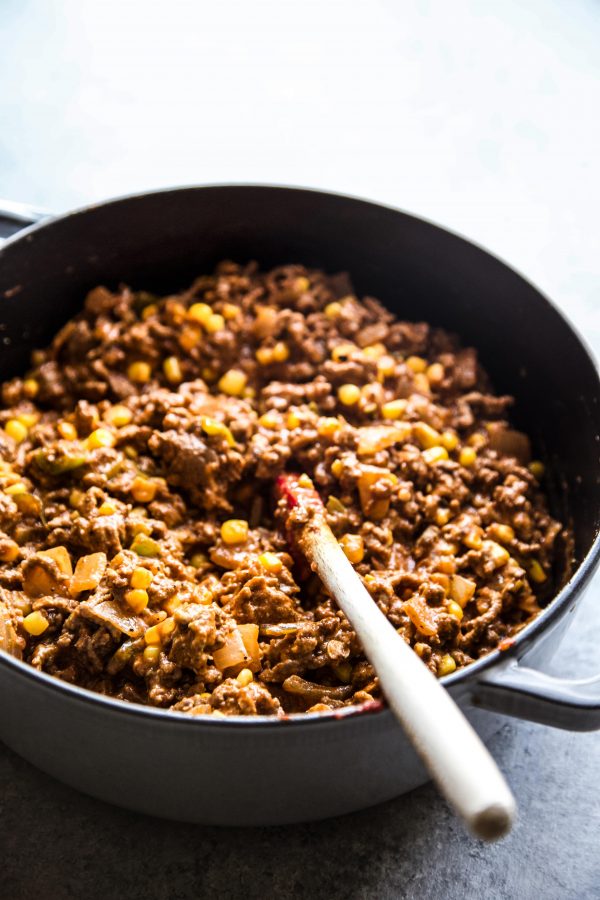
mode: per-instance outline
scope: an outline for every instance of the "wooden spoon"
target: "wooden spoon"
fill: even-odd
[[[299,549],[347,617],[360,640],[367,657],[375,669],[388,703],[440,790],[474,835],[485,840],[494,840],[508,834],[516,813],[515,800],[495,762],[480,739],[445,689],[393,627],[371,598],[326,522],[322,501],[307,476],[283,475],[277,481],[278,509],[292,547]]]

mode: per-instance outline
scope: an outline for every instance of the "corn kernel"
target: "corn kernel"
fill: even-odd
[[[431,581],[436,584],[442,587],[444,593],[444,597],[448,595],[450,588],[450,579],[448,575],[443,573],[438,572],[434,572],[429,576]]]
[[[269,365],[273,360],[272,348],[267,347],[261,347],[256,350],[255,355],[257,360],[260,365]]]
[[[147,590],[153,579],[153,574],[148,569],[141,567],[136,567],[133,571],[130,577],[130,584],[133,589],[140,589]]]
[[[253,681],[254,677],[252,671],[247,668],[243,668],[236,677],[236,681],[243,687],[245,687]]]
[[[16,419],[12,419],[7,421],[4,427],[5,432],[17,443],[21,443],[27,437],[28,433],[27,427]]]
[[[413,649],[418,656],[422,658],[429,649],[429,645],[421,642],[416,642]]]
[[[132,608],[134,612],[139,613],[148,606],[148,595],[146,589],[131,589],[125,593],[124,598],[128,605]]]
[[[144,361],[137,361],[130,364],[127,370],[127,374],[130,380],[139,383],[146,383],[150,380],[152,372],[150,364]]]
[[[279,417],[274,411],[268,411],[258,418],[258,423],[263,427],[273,430],[279,428]]]
[[[456,663],[454,659],[450,654],[445,654],[441,659],[438,665],[437,673],[439,678],[450,674],[456,670]]]
[[[340,427],[340,420],[334,417],[320,419],[317,424],[317,431],[320,436],[325,437],[331,437]]]
[[[224,522],[221,527],[221,536],[224,542],[231,545],[245,542],[248,537],[248,530],[249,528],[247,520],[231,519]]]
[[[224,438],[229,446],[235,446],[235,440],[230,429],[224,424],[208,417],[203,417],[201,420],[201,427],[206,434],[210,436],[220,436]]]
[[[103,516],[112,515],[117,512],[117,507],[113,503],[109,502],[105,502],[98,508],[97,512],[99,516]]]
[[[433,465],[448,459],[448,451],[442,446],[437,446],[435,447],[431,447],[422,451],[422,457],[428,465]]]
[[[441,508],[436,511],[435,517],[435,521],[437,525],[441,527],[445,525],[449,521],[450,517],[450,510],[446,508]]]
[[[463,541],[464,544],[471,549],[476,550],[480,550],[483,545],[483,541],[482,530],[478,525],[469,530],[469,532],[464,536]]]
[[[363,348],[362,353],[363,357],[369,360],[377,361],[387,354],[387,349],[383,343],[377,341],[377,343],[369,345]]]
[[[28,493],[28,489],[24,483],[19,481],[15,483],[4,488],[4,492],[11,496]]]
[[[509,552],[501,545],[491,540],[484,540],[482,546],[482,551],[491,559],[496,569],[506,564],[510,558]]]
[[[38,422],[40,418],[40,414],[36,412],[31,412],[29,413],[20,413],[17,417],[18,421],[24,425],[28,429],[34,426]]]
[[[431,392],[429,382],[425,373],[416,373],[413,377],[414,389],[415,393],[421,395],[426,396],[430,396]]]
[[[31,636],[39,636],[48,628],[49,624],[48,620],[38,611],[32,612],[23,619],[23,627]]]
[[[130,548],[134,552],[143,557],[149,558],[153,558],[160,555],[160,544],[140,530],[136,534]]]
[[[32,399],[36,397],[39,391],[39,384],[36,379],[31,378],[27,378],[23,383],[23,390],[26,396],[30,399]]]
[[[331,470],[333,475],[337,478],[341,476],[343,469],[343,465],[342,461],[338,459],[334,461],[331,465]]]
[[[442,433],[440,442],[442,446],[446,448],[450,452],[456,449],[458,445],[459,441],[458,436],[454,432],[447,430]]]
[[[143,321],[147,320],[158,313],[158,308],[157,304],[150,303],[142,309],[141,317]]]
[[[214,314],[210,315],[204,323],[204,328],[209,334],[213,334],[217,332],[222,330],[225,326],[225,318],[220,314]]]
[[[240,313],[240,309],[237,305],[229,303],[224,303],[222,307],[222,314],[226,320],[231,320],[237,318]]]
[[[543,463],[538,460],[534,460],[529,465],[529,470],[534,476],[540,482],[544,476],[545,472],[545,467]]]
[[[459,457],[459,462],[461,466],[467,467],[471,467],[475,463],[477,456],[477,452],[475,448],[471,447],[464,447],[460,450]]]
[[[515,532],[511,526],[501,523],[492,523],[488,529],[489,536],[495,540],[499,541],[501,543],[509,543],[515,539]]]
[[[426,449],[440,446],[441,440],[441,436],[438,431],[426,423],[422,422],[417,422],[413,427],[413,433],[422,447]]]
[[[153,625],[148,628],[145,633],[144,636],[145,643],[151,645],[156,645],[160,644],[161,640],[161,633],[158,625]]]
[[[377,361],[378,380],[382,384],[386,377],[390,377],[395,373],[396,367],[396,360],[390,356],[383,356]]]
[[[188,310],[187,314],[188,318],[201,324],[205,323],[213,313],[212,309],[207,303],[199,302],[191,305]]]
[[[424,373],[427,368],[427,364],[426,360],[421,357],[417,356],[409,356],[406,360],[406,365],[414,374],[420,373]]]
[[[139,475],[133,479],[130,490],[134,500],[138,503],[149,503],[153,501],[156,495],[158,488],[156,482]]]
[[[146,662],[151,665],[155,665],[159,661],[161,652],[160,647],[156,646],[146,646],[143,652],[143,657]]]
[[[300,276],[295,279],[293,284],[294,292],[298,295],[306,292],[310,287],[310,282],[308,278],[304,276]]]
[[[394,420],[396,420],[403,417],[407,407],[407,400],[403,399],[395,399],[384,404],[381,410],[383,418]]]
[[[105,418],[108,423],[118,428],[125,426],[132,421],[133,415],[131,411],[127,407],[120,405],[115,405],[105,413]]]
[[[325,306],[324,311],[326,316],[331,319],[337,318],[341,314],[342,310],[342,304],[337,301],[333,301]]]
[[[527,570],[530,577],[534,582],[540,584],[547,580],[547,576],[538,560],[533,559],[529,562],[526,565]]]
[[[183,380],[183,376],[180,361],[177,357],[172,356],[165,359],[163,363],[163,372],[167,381],[172,384],[179,384]]]
[[[456,543],[443,540],[437,542],[436,548],[438,553],[444,555],[449,555],[454,556],[458,551],[458,547]]]
[[[338,390],[338,398],[343,405],[350,406],[355,405],[359,400],[361,395],[360,388],[354,384],[343,384]]]
[[[296,428],[301,425],[301,419],[295,411],[290,411],[287,416],[286,421],[286,427],[291,430]]]
[[[75,426],[71,423],[63,421],[58,424],[57,429],[62,438],[66,440],[71,441],[77,440],[78,436]]]
[[[20,552],[20,547],[14,540],[7,539],[2,549],[0,549],[0,561],[5,562],[12,562],[16,560]]]
[[[467,441],[468,445],[473,448],[478,449],[482,448],[486,443],[486,438],[483,434],[476,432],[469,437]]]
[[[438,385],[443,381],[445,373],[443,365],[439,363],[434,363],[427,368],[426,373],[429,383],[434,385]]]
[[[280,558],[274,553],[268,551],[263,553],[259,557],[259,561],[263,567],[273,574],[278,574],[283,569],[283,564]]]
[[[314,489],[314,485],[310,477],[306,473],[302,473],[298,479],[298,484],[302,487],[306,489]]]
[[[247,384],[247,375],[242,371],[238,369],[230,369],[219,379],[218,386],[220,391],[231,396],[241,396]]]
[[[459,621],[463,619],[464,613],[462,607],[458,603],[454,601],[450,601],[447,608],[450,615],[451,615]]]
[[[281,363],[287,361],[289,357],[289,349],[286,343],[282,342],[277,342],[274,346],[272,350],[272,360],[277,363]]]
[[[133,525],[133,530],[135,535],[141,534],[150,535],[153,527],[147,522],[137,521],[132,523]],[[147,517],[147,511],[142,507],[135,507],[132,511],[132,516],[139,517]]]
[[[170,617],[165,619],[157,625],[161,638],[162,640],[172,633],[175,629],[175,623],[174,618]]]
[[[108,448],[113,447],[115,443],[115,438],[111,431],[101,427],[93,431],[86,440],[87,446],[91,449],[97,449],[105,447]]]
[[[347,533],[342,536],[339,542],[346,556],[351,563],[356,564],[360,563],[364,557],[364,542],[362,536],[355,534]]]

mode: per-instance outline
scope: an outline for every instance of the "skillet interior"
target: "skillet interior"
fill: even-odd
[[[262,268],[295,260],[330,271],[349,270],[358,293],[374,294],[403,319],[423,320],[459,333],[464,343],[476,346],[497,390],[518,397],[512,419],[532,436],[536,455],[547,460],[552,511],[558,518],[574,523],[577,560],[588,552],[600,524],[600,412],[596,370],[558,311],[522,278],[476,246],[423,221],[390,209],[349,198],[309,191],[280,188],[227,186],[166,191],[131,197],[72,213],[49,228],[33,228],[23,239],[8,243],[0,253],[0,325],[4,346],[0,363],[0,378],[6,378],[26,368],[30,350],[47,342],[58,328],[79,309],[85,291],[99,283],[115,286],[120,282],[156,291],[180,288],[221,259],[258,260]]]

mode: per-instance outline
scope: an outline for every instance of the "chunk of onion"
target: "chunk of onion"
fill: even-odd
[[[246,652],[250,658],[250,662],[246,666],[256,673],[260,668],[260,650],[258,641],[259,627],[257,624],[240,624],[238,627]]]
[[[213,652],[213,658],[215,666],[222,671],[238,666],[247,665],[250,661],[250,655],[247,651],[241,633],[237,627],[228,636],[224,646]]]

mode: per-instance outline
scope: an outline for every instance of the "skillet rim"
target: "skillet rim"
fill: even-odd
[[[69,219],[133,201],[141,201],[150,196],[163,196],[219,190],[266,191],[283,195],[290,192],[344,201],[377,211],[382,210],[395,214],[468,245],[515,275],[540,297],[575,339],[596,377],[597,386],[596,401],[600,403],[600,367],[586,340],[553,301],[519,271],[506,261],[477,242],[456,231],[394,206],[354,195],[299,186],[245,182],[226,182],[175,186],[131,193],[84,205],[60,214],[48,216],[18,231],[0,244],[0,265],[7,248],[21,241],[27,241],[39,231]],[[127,702],[64,681],[40,671],[0,649],[0,668],[10,669],[51,691],[56,691],[83,705],[93,704],[115,714],[137,716],[197,728],[202,725],[212,728],[257,728],[262,731],[316,724],[324,725],[348,719],[370,721],[372,716],[392,720],[392,714],[385,705],[377,701],[324,712],[295,714],[279,718],[271,716],[232,716],[215,718],[210,715],[191,716],[187,713]],[[598,527],[592,544],[569,579],[553,599],[536,618],[511,639],[510,646],[503,650],[497,648],[478,660],[441,679],[442,684],[462,698],[469,697],[468,684],[476,686],[479,675],[524,657],[539,636],[566,614],[570,601],[574,601],[584,591],[600,561],[600,527]]]

